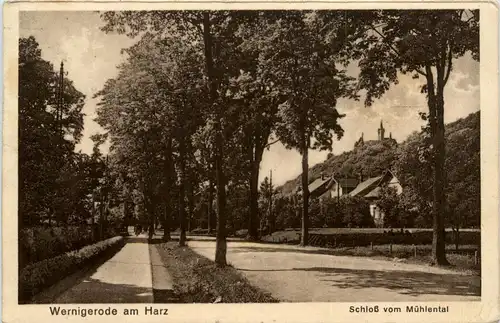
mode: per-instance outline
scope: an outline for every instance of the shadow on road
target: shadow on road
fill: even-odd
[[[144,303],[146,298],[151,297],[151,289],[146,288],[134,285],[124,284],[115,284],[104,282],[100,280],[87,277],[76,283],[81,284],[78,289],[78,303],[84,304],[103,303]],[[72,297],[65,297],[64,296],[59,299],[59,303],[75,303],[75,299]]]
[[[331,249],[302,249],[301,247],[285,246],[278,248],[279,247],[261,245],[260,247],[255,246],[247,247],[242,246],[240,247],[231,247],[230,250],[233,253],[247,253],[254,252],[291,253],[312,254],[327,255],[345,257],[366,257],[361,255],[350,254],[349,251],[356,248],[345,248],[341,250]],[[376,256],[387,257],[388,255],[377,254],[375,253],[372,255]],[[451,264],[447,267],[450,269],[456,268],[455,264]],[[395,253],[393,257],[395,257],[399,254]],[[407,258],[398,255],[404,259]],[[198,246],[196,248],[204,248]]]
[[[75,286],[84,280],[87,276],[89,277],[96,273],[98,268],[117,254],[125,245],[125,243],[111,250],[110,250],[99,257],[80,270],[61,279],[61,280],[34,296],[30,303],[33,304],[50,304],[54,303],[58,296],[59,296],[72,287]],[[124,242],[128,243],[127,237]]]
[[[334,286],[340,288],[353,288],[358,289],[383,288],[395,290],[402,294],[415,296],[423,294],[446,295],[477,296],[481,296],[481,290],[479,285],[473,283],[472,277],[456,275],[447,275],[408,271],[396,271],[354,270],[341,268],[319,267],[314,267],[310,268],[296,268],[293,270],[302,271],[314,271],[322,274],[322,281],[329,282]]]
[[[423,272],[390,270],[386,271],[353,269],[326,267],[313,267],[309,268],[273,269],[237,269],[241,271],[271,272],[288,271],[290,272],[295,271],[317,272],[320,276],[320,280],[326,283],[330,283],[334,287],[344,289],[364,289],[381,288],[393,290],[403,295],[417,296],[420,295],[448,295],[471,296],[480,296],[481,292],[480,283],[477,277],[473,277],[460,275],[452,275],[436,274]],[[477,279],[477,283],[473,282]]]

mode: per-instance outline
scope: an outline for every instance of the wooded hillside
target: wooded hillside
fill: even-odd
[[[323,162],[311,167],[309,171],[310,182],[320,177],[322,172],[328,175],[332,175],[358,178],[361,174],[364,179],[374,176],[378,176],[382,171],[389,168],[396,171],[399,165],[394,164],[400,154],[414,150],[416,144],[423,140],[423,133],[415,132],[402,143],[396,144],[392,141],[368,141],[350,151],[337,155],[332,155]],[[480,111],[446,125],[447,161],[454,167],[449,167],[447,174],[450,188],[464,185],[476,181],[478,186],[480,178],[479,173],[480,169],[479,158],[480,130]],[[276,189],[284,194],[290,194],[300,183],[300,175]],[[398,172],[401,181],[405,181],[405,177],[411,176],[411,169],[406,172],[401,168]]]

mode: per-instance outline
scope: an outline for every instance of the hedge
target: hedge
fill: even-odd
[[[344,247],[367,246],[373,243],[373,245],[396,244],[404,244],[409,245],[413,244],[418,245],[432,244],[433,232],[431,231],[419,231],[411,233],[401,233],[396,231],[392,233],[386,232],[377,233],[373,232],[369,233],[363,233],[359,232],[353,233],[321,234],[309,233],[309,243],[311,246],[326,247]],[[461,245],[472,245],[480,243],[480,232],[460,232],[459,239]],[[445,239],[447,244],[453,244],[455,241],[453,232],[446,232]]]
[[[23,303],[27,301],[42,290],[52,285],[61,279],[76,271],[86,265],[90,264],[99,257],[107,253],[115,252],[124,245],[124,237],[118,236],[82,248],[78,250],[68,252],[58,256],[28,265],[19,272],[19,302]]]
[[[80,249],[97,241],[112,237],[118,235],[113,228],[107,228],[103,238],[99,239],[98,235],[99,231],[97,224],[94,228],[96,241],[92,238],[92,226],[88,225],[82,225],[80,226],[50,227],[34,227],[21,230],[19,238],[19,253],[20,257],[19,262],[19,267],[22,268],[29,264],[35,263],[47,259],[55,257],[69,251]]]

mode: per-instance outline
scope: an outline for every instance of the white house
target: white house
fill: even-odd
[[[360,196],[364,197],[370,201],[370,213],[374,220],[374,221],[377,226],[383,226],[384,214],[377,205],[377,201],[380,195],[381,187],[391,187],[395,189],[397,194],[399,195],[403,192],[403,188],[400,183],[396,176],[389,170],[388,170],[381,175],[381,176],[369,178],[358,185],[350,194],[350,196]]]

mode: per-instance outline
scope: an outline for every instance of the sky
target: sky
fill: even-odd
[[[69,77],[79,91],[86,95],[83,138],[76,148],[89,154],[92,150],[91,134],[104,132],[93,120],[96,116],[97,100],[92,98],[95,93],[101,89],[107,80],[117,76],[117,66],[125,59],[120,50],[131,46],[135,41],[123,35],[107,34],[99,30],[104,24],[97,12],[44,12],[20,12],[20,37],[34,36],[40,45],[43,59],[50,61],[57,67],[62,59]],[[377,139],[377,130],[382,120],[387,136],[392,132],[392,137],[399,142],[404,141],[413,131],[419,131],[423,124],[418,113],[427,111],[425,95],[420,93],[420,87],[423,81],[406,76],[400,75],[399,84],[394,86],[380,99],[376,100],[371,107],[364,107],[363,101],[341,100],[337,103],[337,110],[347,115],[339,122],[345,132],[340,141],[335,140],[331,151],[336,154],[351,150],[363,132],[365,140]],[[474,61],[468,55],[456,60],[445,91],[445,122],[449,123],[479,110],[479,63]],[[260,181],[272,170],[273,184],[280,185],[301,174],[301,157],[296,150],[288,150],[277,142],[264,152],[260,174]],[[328,152],[311,151],[309,153],[309,164],[312,166],[325,160]]]

